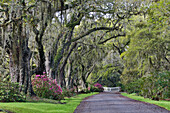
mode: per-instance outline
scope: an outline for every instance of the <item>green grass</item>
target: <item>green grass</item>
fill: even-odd
[[[121,95],[128,97],[132,99],[145,102],[157,105],[164,108],[168,110],[170,110],[170,101],[163,101],[165,100],[155,101],[148,98],[143,98],[145,97],[137,96],[134,92],[133,94],[121,93]]]
[[[19,113],[73,113],[76,108],[85,97],[91,96],[95,94],[98,94],[96,93],[91,93],[87,94],[81,94],[74,97],[69,98],[65,98],[67,99],[60,101],[63,103],[65,102],[65,104],[56,104],[51,103],[35,102],[16,102],[4,103],[0,103],[0,109],[3,109],[8,110],[12,112]]]

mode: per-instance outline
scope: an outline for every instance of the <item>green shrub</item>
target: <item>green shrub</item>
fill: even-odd
[[[75,88],[67,89],[65,89],[67,88],[63,89],[62,95],[65,97],[71,97],[76,95]]]
[[[84,89],[83,89],[78,93],[91,93],[93,91],[89,90],[92,88],[89,87]]]
[[[87,93],[91,93],[90,88],[91,87],[87,88],[84,90],[86,94]]]
[[[5,81],[0,81],[0,102],[22,102],[26,100],[26,97],[24,93],[19,91],[20,87],[18,83],[13,83]]]
[[[163,72],[161,73],[154,73],[151,75],[149,75],[145,77],[143,77],[135,81],[124,85],[125,89],[127,92],[128,93],[137,93],[139,95],[156,100],[170,98],[169,92],[170,94],[168,87],[169,89],[169,78],[170,72]]]

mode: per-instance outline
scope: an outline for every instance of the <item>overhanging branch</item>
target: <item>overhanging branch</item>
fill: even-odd
[[[98,43],[98,44],[102,44],[105,43],[110,40],[114,38],[120,37],[121,36],[125,36],[125,34],[119,34],[115,36],[113,36],[103,41]]]
[[[109,27],[99,27],[93,28],[88,31],[80,36],[75,38],[65,44],[68,44],[72,42],[74,42],[88,35],[93,32],[101,30],[106,30],[111,31],[118,30],[119,29],[119,25],[118,27],[113,27],[115,28]]]

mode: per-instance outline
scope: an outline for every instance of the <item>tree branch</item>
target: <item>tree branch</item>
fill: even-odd
[[[3,27],[8,25],[12,23],[12,22],[16,22],[22,20],[23,17],[27,17],[26,16],[23,16],[16,18],[2,24],[0,24],[0,27]]]
[[[110,40],[114,38],[120,37],[121,36],[125,36],[125,34],[119,34],[115,36],[113,36],[103,41],[98,43],[98,44],[102,44],[105,43]]]
[[[95,66],[95,64],[93,64],[93,65],[89,72],[87,72],[85,80],[86,79],[87,81],[87,79],[92,72]]]
[[[113,45],[118,51],[121,56],[121,51],[119,47],[117,47],[113,42]]]
[[[164,57],[167,62],[170,63],[170,61],[165,57],[167,56]]]
[[[109,27],[101,27],[93,28],[88,31],[80,36],[75,38],[65,44],[68,44],[72,42],[74,42],[88,35],[93,32],[100,30],[106,30],[111,31],[118,30],[119,29],[119,25],[118,27],[113,27],[115,28]]]
[[[71,48],[69,52],[64,60],[63,65],[62,65],[60,70],[65,67],[66,64],[68,59],[72,52],[73,52],[74,48],[76,48],[77,44],[78,43],[74,43]]]

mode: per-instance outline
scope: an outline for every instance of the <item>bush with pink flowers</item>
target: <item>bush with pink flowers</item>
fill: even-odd
[[[57,83],[56,79],[49,78],[45,75],[36,75],[32,81],[33,89],[37,96],[44,98],[55,99],[55,100],[59,100],[63,99],[62,93],[62,89],[61,88]]]
[[[103,92],[104,90],[103,86],[101,84],[97,83],[95,83],[94,86],[91,86],[90,91],[95,92]]]
[[[94,87],[96,87],[100,89],[103,89],[102,85],[98,83],[94,84]]]

